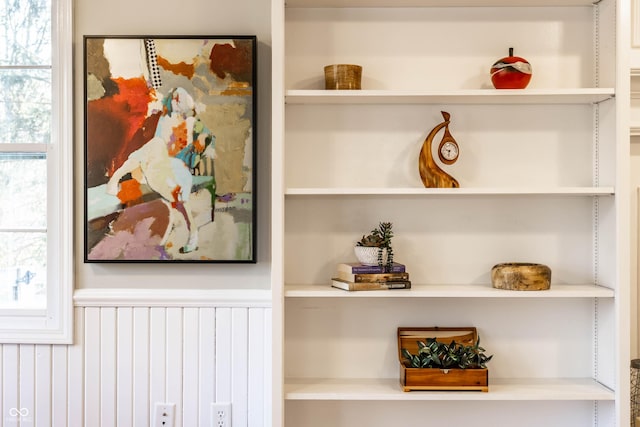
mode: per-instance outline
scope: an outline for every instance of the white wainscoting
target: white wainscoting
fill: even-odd
[[[176,404],[175,427],[211,427],[210,404],[217,401],[232,403],[232,423],[234,427],[267,427],[271,425],[271,305],[268,291],[227,292],[223,291],[80,291],[76,293],[75,324],[75,341],[73,345],[21,345],[7,344],[0,346],[0,426],[75,427],[143,427],[153,425],[154,402],[171,402]]]

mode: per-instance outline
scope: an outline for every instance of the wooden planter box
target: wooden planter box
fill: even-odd
[[[453,340],[464,345],[473,345],[477,339],[476,327],[448,328],[436,327],[410,328],[399,327],[398,332],[398,350],[400,365],[400,381],[404,391],[421,390],[476,391],[488,392],[488,369],[456,369],[420,368],[409,367],[403,359],[402,352],[403,347],[413,354],[417,354],[418,348],[417,341],[424,341],[428,338],[435,338],[441,342],[449,343]]]

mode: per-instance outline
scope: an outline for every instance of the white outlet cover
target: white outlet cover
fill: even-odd
[[[153,427],[175,427],[175,403],[160,402],[156,402],[154,406],[154,412]]]
[[[232,427],[231,420],[231,402],[216,402],[211,404],[211,427]]]

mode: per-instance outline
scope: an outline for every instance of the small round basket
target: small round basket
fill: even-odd
[[[499,289],[523,291],[531,291],[546,290],[550,288],[551,274],[551,269],[547,266],[542,264],[528,263],[502,263],[494,266],[491,271],[491,279],[493,287]]]

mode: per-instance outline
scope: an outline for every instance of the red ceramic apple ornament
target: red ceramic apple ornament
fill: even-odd
[[[490,71],[492,83],[496,89],[525,89],[531,80],[532,72],[532,68],[529,62],[522,58],[513,55],[513,48],[509,48],[509,56],[501,59],[493,64]]]

